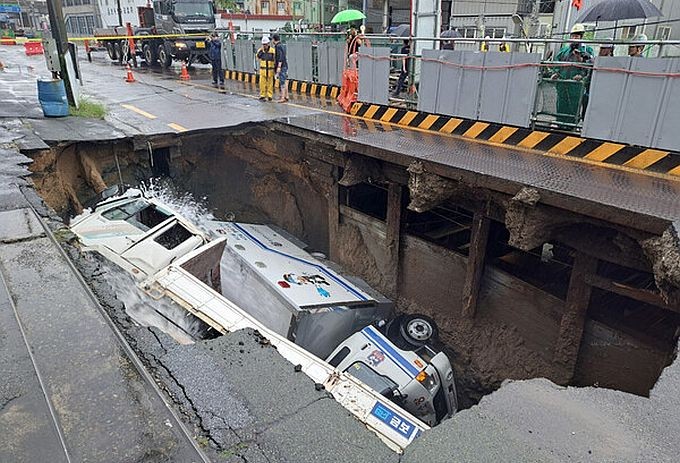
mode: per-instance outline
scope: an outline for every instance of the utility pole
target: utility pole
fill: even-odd
[[[121,5],[121,0],[116,0],[117,12],[119,22],[119,26],[123,26],[122,10]]]
[[[47,0],[48,13],[49,17],[52,37],[55,40],[57,52],[59,56],[60,76],[64,82],[67,98],[70,105],[76,106],[75,98],[70,85],[70,77],[67,72],[66,61],[69,51],[67,34],[62,9],[61,0]]]

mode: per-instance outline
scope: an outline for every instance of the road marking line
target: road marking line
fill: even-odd
[[[178,124],[174,123],[168,123],[167,125],[171,128],[179,132],[184,132],[188,131],[188,129]]]
[[[560,155],[565,155],[585,141],[585,139],[577,137],[567,136],[562,140],[550,149],[549,148],[549,152]]]
[[[669,153],[668,151],[664,151],[652,149],[647,149],[642,152],[636,156],[629,160],[623,164],[625,166],[642,169],[646,168],[668,155]]]
[[[121,104],[122,107],[137,113],[149,119],[155,119],[158,117],[154,115],[138,108],[132,105],[126,104]]]

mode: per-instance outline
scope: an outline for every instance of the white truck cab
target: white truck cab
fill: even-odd
[[[152,198],[145,198],[140,190],[128,189],[124,194],[101,202],[90,211],[85,212],[71,221],[70,228],[80,239],[85,249],[97,251],[130,273],[139,281],[148,278],[178,258],[207,243],[209,238],[202,231],[164,204]]]
[[[339,370],[355,377],[431,426],[453,415],[457,409],[457,403],[453,372],[449,361],[444,353],[436,353],[425,344],[416,350],[401,350],[393,343],[375,326],[369,325],[343,341],[326,360]]]

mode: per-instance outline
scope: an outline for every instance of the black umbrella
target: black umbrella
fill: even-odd
[[[455,30],[446,30],[442,32],[441,31],[440,37],[443,38],[461,38],[462,36],[458,31],[454,29]]]
[[[636,19],[663,16],[660,10],[648,0],[602,0],[602,1],[587,8],[577,21],[578,23],[608,21],[617,21],[627,19]]]
[[[393,28],[389,35],[399,37],[409,37],[410,35],[410,25],[408,24],[401,24]]]

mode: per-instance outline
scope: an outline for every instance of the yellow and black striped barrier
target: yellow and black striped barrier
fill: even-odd
[[[591,162],[622,166],[633,169],[641,170],[680,177],[680,153],[675,152],[628,145],[606,141],[588,139],[565,133],[542,131],[432,114],[387,106],[355,102],[349,113],[355,116],[376,121],[441,133],[456,135],[466,138],[538,151],[543,154],[578,158]]]
[[[288,86],[289,90],[296,93],[328,98],[337,98],[341,87],[330,85],[320,84],[294,80],[288,80]],[[226,71],[225,75],[227,79],[256,84],[259,82],[259,75],[255,74],[237,71]]]

